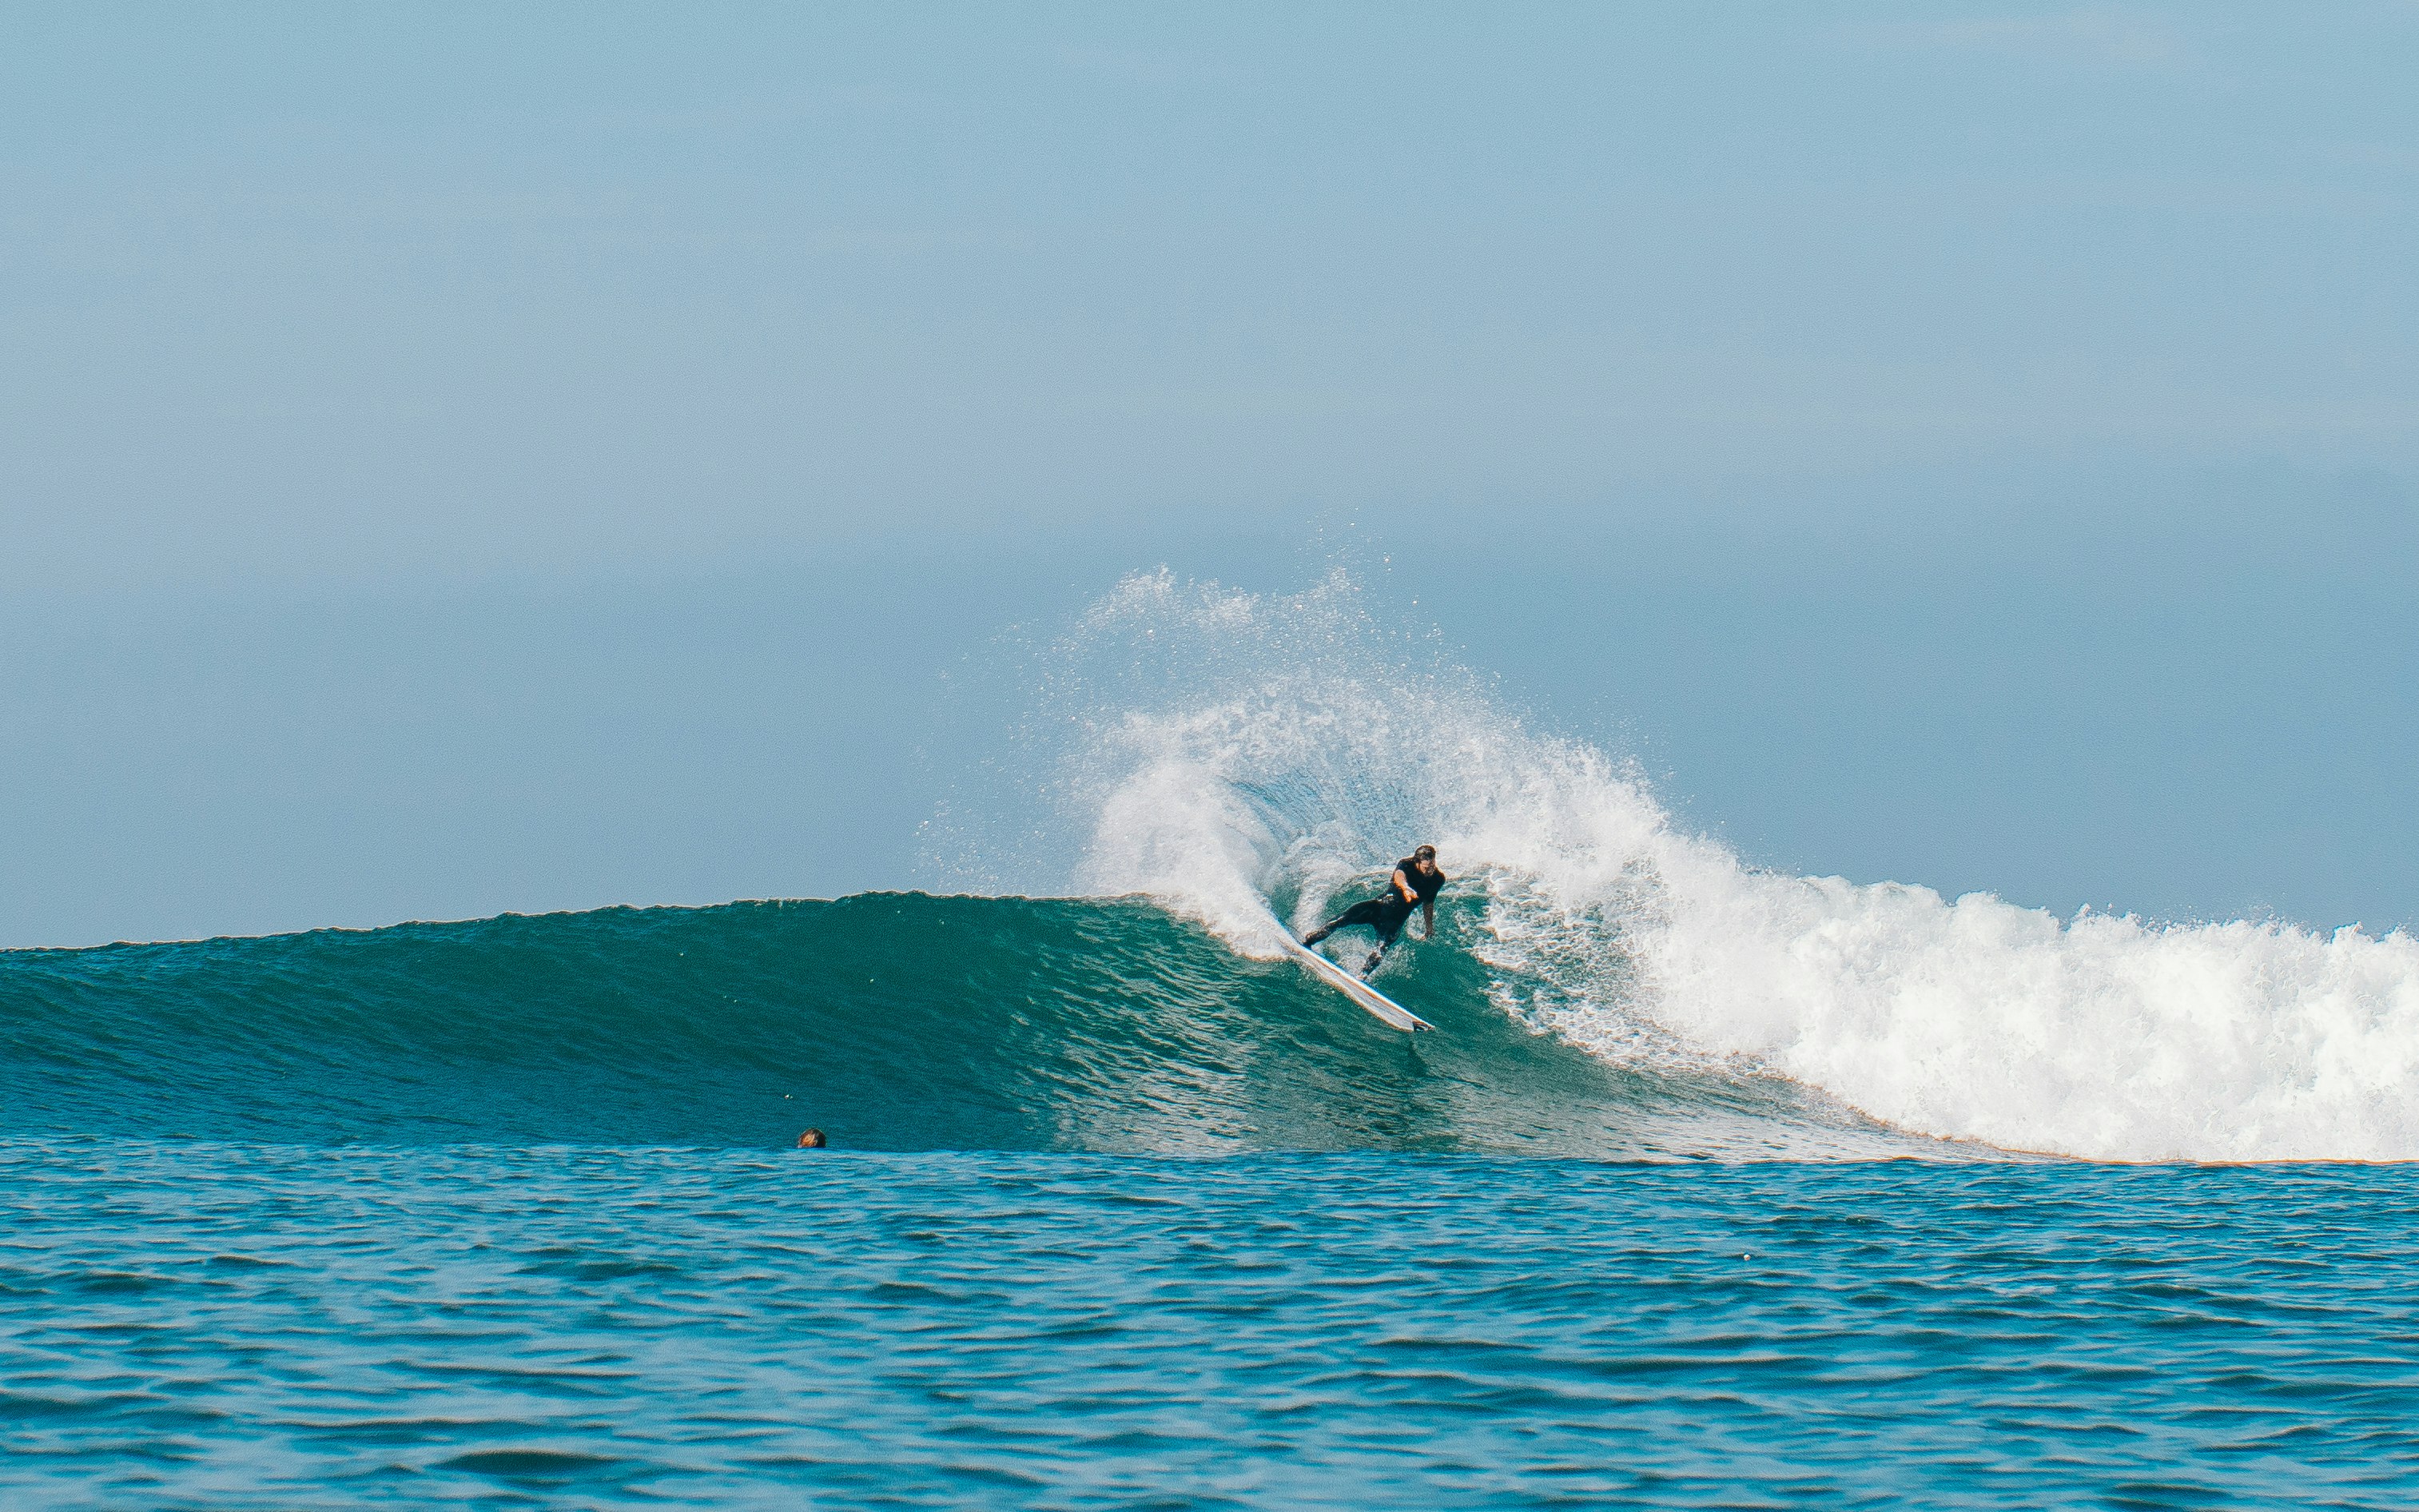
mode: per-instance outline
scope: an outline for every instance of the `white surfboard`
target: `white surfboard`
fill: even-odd
[[[1289,933],[1284,937],[1287,947],[1314,974],[1346,995],[1348,998],[1389,1026],[1409,1032],[1434,1027],[1362,980],[1292,937]]]

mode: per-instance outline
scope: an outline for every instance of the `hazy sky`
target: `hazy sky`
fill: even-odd
[[[2266,908],[2327,923],[2419,918],[2414,477],[2419,451],[2419,5],[2322,6],[1004,7],[9,7],[0,90],[0,943],[42,943],[912,883],[915,820],[931,808],[935,675],[1009,623],[1068,612],[1129,568],[1158,564],[1287,589],[1322,569],[1310,521],[1393,550],[1376,592],[1425,617],[1546,717],[1640,750],[1696,821],[1785,866],[2184,914]]]

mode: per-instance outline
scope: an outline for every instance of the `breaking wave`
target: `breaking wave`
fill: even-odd
[[[1456,905],[1447,941],[1484,967],[1484,995],[1506,1020],[1582,1048],[1606,1065],[1662,1076],[1777,1076],[1903,1132],[2014,1149],[2124,1160],[2411,1159],[2419,1149],[2419,940],[2347,929],[2325,935],[2280,922],[2165,923],[2087,913],[2065,919],[1980,893],[1949,900],[1924,887],[1774,873],[1675,824],[1636,768],[1583,743],[1533,730],[1426,640],[1388,631],[1342,574],[1298,596],[1247,595],[1160,574],[1130,577],[1051,656],[1041,727],[1062,733],[1050,789],[1063,825],[1086,838],[1073,870],[1077,891],[1150,896],[1253,960],[1273,959],[1280,927],[1308,928],[1340,898],[1376,890],[1391,859],[1423,840],[1439,845]]]

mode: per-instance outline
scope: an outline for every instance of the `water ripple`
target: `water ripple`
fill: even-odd
[[[2407,1280],[2419,1194],[2396,1168],[2172,1170],[1927,1164],[1622,1165],[1369,1154],[1176,1161],[1105,1156],[763,1155],[703,1150],[319,1149],[88,1140],[0,1141],[0,1501],[11,1506],[344,1504],[1283,1506],[1651,1504],[1669,1506],[2413,1505],[2419,1493],[2419,1297]]]

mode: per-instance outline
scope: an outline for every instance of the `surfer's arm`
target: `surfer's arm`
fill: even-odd
[[[1424,928],[1423,940],[1432,938],[1435,927],[1434,900],[1430,899],[1423,902]]]
[[[1392,884],[1395,891],[1406,903],[1418,903],[1420,900],[1415,890],[1402,871],[1398,868],[1392,873]]]

